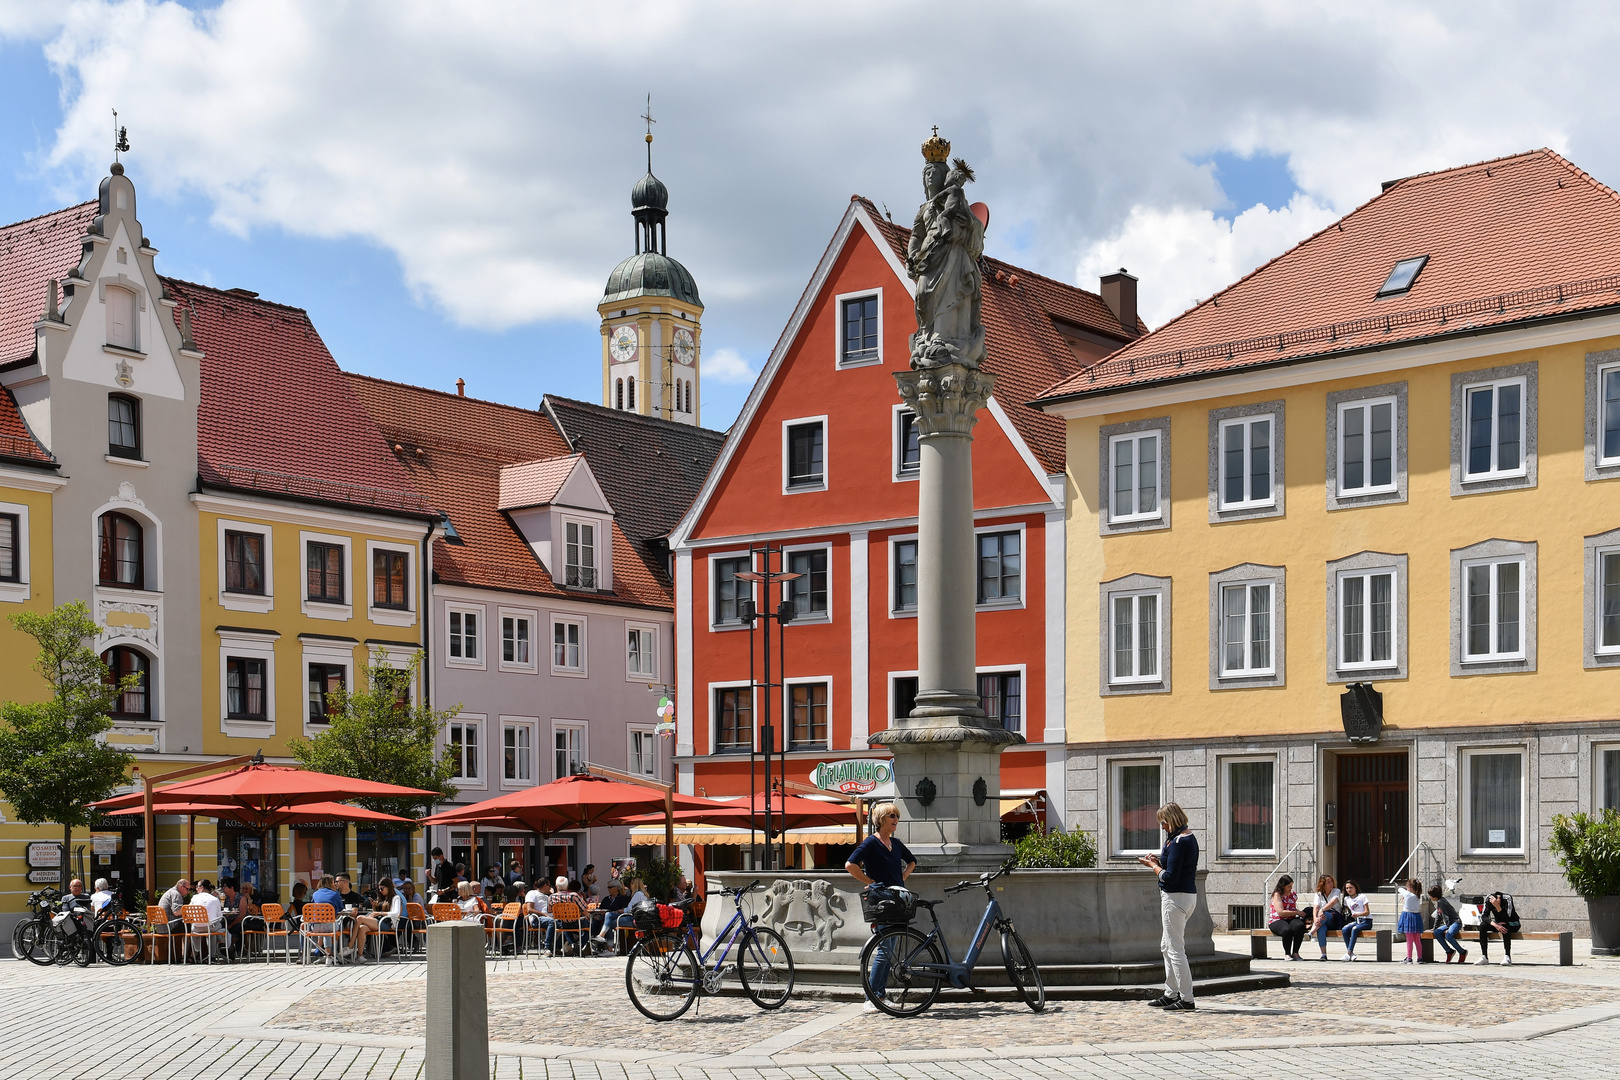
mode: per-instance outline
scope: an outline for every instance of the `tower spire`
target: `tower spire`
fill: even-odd
[[[651,115],[650,100],[650,92],[647,96],[647,106],[646,111],[641,118],[647,123],[647,131],[645,137],[647,157],[647,172],[651,174],[651,160],[650,156],[653,137],[651,130],[651,125],[656,122]]]

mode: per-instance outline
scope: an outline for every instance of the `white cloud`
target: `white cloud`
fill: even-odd
[[[1092,243],[1080,257],[1077,273],[1080,283],[1094,282],[1099,276],[1124,266],[1140,279],[1139,302],[1142,318],[1152,327],[1158,326],[1335,220],[1339,214],[1298,192],[1288,206],[1273,211],[1259,203],[1230,220],[1203,209],[1182,206],[1162,209],[1138,205],[1132,208],[1116,235]]]
[[[758,376],[759,369],[748,362],[735,348],[721,347],[711,351],[705,351],[700,363],[702,380],[706,383],[717,383],[739,385],[751,385]]]

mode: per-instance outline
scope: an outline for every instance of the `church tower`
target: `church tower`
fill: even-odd
[[[604,406],[639,413],[697,426],[700,418],[700,364],[702,303],[692,274],[666,252],[665,224],[669,190],[651,173],[651,133],[646,134],[648,171],[633,187],[631,198],[635,232],[635,252],[612,270],[599,306],[603,342]]]

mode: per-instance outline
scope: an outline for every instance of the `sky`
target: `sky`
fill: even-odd
[[[597,401],[601,386],[597,302],[612,266],[634,250],[628,191],[646,168],[643,115],[652,94],[653,170],[671,189],[667,250],[694,274],[704,301],[703,424],[728,426],[779,335],[853,193],[864,194],[906,223],[920,200],[920,144],[934,124],[978,173],[973,197],[992,206],[989,254],[1092,290],[1099,275],[1124,266],[1139,277],[1143,318],[1155,327],[1377,194],[1380,181],[1547,145],[1607,183],[1620,184],[1620,144],[1615,138],[1620,10],[1606,4],[1221,2],[749,3],[620,0],[616,5],[228,0],[221,3],[0,0],[0,221],[11,222],[92,197],[111,160],[115,107],[133,148],[124,158],[162,273],[304,307],[344,368],[447,390],[464,377],[471,395],[533,407],[546,392]]]

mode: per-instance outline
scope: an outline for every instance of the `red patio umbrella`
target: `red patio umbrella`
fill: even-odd
[[[848,804],[777,793],[771,796],[769,803],[772,827],[778,830],[808,828],[855,823],[855,806]],[[752,821],[757,829],[764,830],[766,799],[763,793],[755,793],[752,800],[718,801],[718,806],[696,810],[677,811],[674,816],[677,823],[722,826],[746,826]],[[645,814],[629,819],[624,823],[636,825],[662,823],[663,814]]]
[[[306,803],[261,815],[258,811],[231,804],[199,800],[178,803],[163,801],[156,803],[158,812],[170,815],[215,817],[245,825],[270,827],[299,822],[338,822],[347,821],[415,824],[411,819],[336,802]],[[143,794],[133,793],[93,804],[107,813],[121,813],[143,807]]]
[[[233,808],[230,816],[246,825],[267,828],[279,823],[281,812],[314,803],[336,804],[340,800],[365,797],[398,798],[420,796],[424,802],[439,798],[436,792],[306,770],[291,766],[251,763],[230,772],[156,787],[151,791],[155,811],[166,813],[185,812],[168,809],[172,805],[191,804]],[[109,812],[144,805],[144,794],[136,793],[90,804]],[[223,812],[209,811],[207,816],[228,816]],[[344,807],[346,811],[360,808]]]

